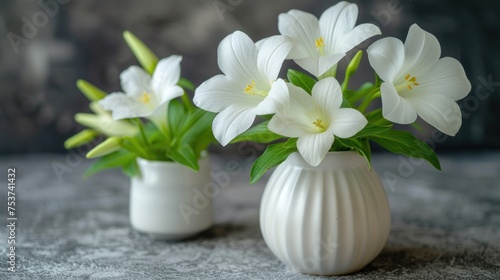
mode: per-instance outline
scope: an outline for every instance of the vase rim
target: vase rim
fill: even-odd
[[[332,169],[332,166],[342,165],[345,169],[351,166],[345,163],[351,163],[356,166],[368,166],[366,160],[355,151],[335,151],[333,152],[328,152],[321,163],[317,166],[312,166],[306,162],[299,152],[294,152],[288,157],[286,161],[295,166],[305,169]]]

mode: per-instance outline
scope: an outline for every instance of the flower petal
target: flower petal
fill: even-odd
[[[184,94],[184,90],[179,86],[175,85],[177,86],[172,86],[168,88],[163,89],[163,92],[160,100],[158,106],[163,104],[167,103],[173,99],[180,97]]]
[[[454,136],[456,135],[460,128],[462,123],[462,118],[461,111],[457,103],[450,97],[442,95],[422,95],[414,94],[408,100],[413,106],[420,117],[425,121],[447,135]]]
[[[310,57],[299,59],[294,60],[297,64],[307,71],[313,75],[317,77],[321,76],[323,74],[340,61],[345,55],[339,53],[334,55],[322,56]]]
[[[268,80],[275,80],[278,76],[282,65],[284,61],[291,49],[293,45],[291,39],[285,36],[278,35],[267,38],[259,47],[257,65],[261,73],[263,73]]]
[[[433,66],[427,73],[421,76],[418,80],[420,84],[419,86],[414,88],[414,94],[422,94],[426,95],[431,94],[438,94],[445,95],[455,100],[459,100],[465,97],[471,90],[471,85],[460,62],[454,58],[446,57],[441,59],[436,63]]]
[[[168,95],[171,87],[176,86],[179,81],[181,73],[180,63],[182,60],[182,56],[173,55],[159,61],[152,76],[151,85],[155,94],[159,100],[165,100],[164,95]]]
[[[148,116],[152,113],[152,109],[146,105],[135,101],[133,98],[126,95],[122,93],[111,93],[99,102],[99,106],[100,105],[107,110],[112,111],[112,115],[114,120],[118,120],[128,118],[143,117]]]
[[[390,121],[401,124],[409,124],[414,122],[417,118],[417,114],[415,110],[412,105],[405,99],[400,96],[399,95],[394,86],[394,85],[389,82],[385,82],[381,84],[381,89],[382,109],[383,117]]]
[[[401,73],[402,76],[410,73],[412,75],[417,76],[427,72],[428,69],[437,62],[441,54],[441,50],[440,45],[436,37],[430,33],[423,30],[417,24],[413,24],[410,28],[405,43],[405,59],[404,68],[408,73]]]
[[[315,45],[315,40],[321,37],[318,19],[314,15],[298,10],[291,10],[287,13],[283,13],[279,15],[279,21],[278,25],[280,33],[289,37],[293,40],[293,46],[287,58],[292,59],[300,59],[313,56],[318,56],[320,55]]]
[[[323,109],[323,115],[329,115],[341,106],[343,99],[341,88],[339,84],[335,78],[330,77],[321,80],[315,84],[312,90],[312,97],[318,107]]]
[[[370,46],[367,50],[369,62],[372,67],[380,77],[384,81],[388,82],[393,83],[395,78],[398,74],[404,62],[404,55],[405,49],[403,43],[399,39],[393,38],[384,38],[377,41]]]
[[[214,112],[220,112],[232,105],[251,108],[257,107],[264,97],[258,96],[251,96],[244,93],[245,84],[243,84],[239,81],[232,80],[223,75],[217,75],[206,81],[197,88],[193,100],[195,105],[207,111]]]
[[[323,35],[325,40],[326,46],[330,51],[329,54],[338,53],[339,51],[335,49],[336,45],[336,41],[340,39],[341,36],[349,32],[354,28],[358,15],[358,8],[356,4],[349,3],[345,1],[342,1],[331,7],[324,12],[319,19],[319,23],[321,31],[321,35]]]
[[[332,131],[334,135],[343,138],[348,138],[353,136],[364,128],[368,122],[364,115],[358,111],[354,109],[348,108],[342,108],[335,111],[334,110],[332,122],[330,124],[330,131]]]
[[[219,142],[223,146],[225,146],[232,140],[237,136],[249,129],[255,119],[255,115],[254,110],[246,107],[241,107],[232,105],[220,112],[215,118],[212,125],[212,129],[215,137]]]
[[[262,115],[273,114],[277,112],[281,108],[287,105],[289,101],[289,97],[288,88],[286,84],[283,79],[279,79],[275,82],[274,82],[267,96],[264,100],[260,102],[256,108],[255,113],[258,115]]]
[[[349,51],[367,39],[377,35],[380,35],[381,33],[380,29],[376,25],[372,24],[362,24],[357,26],[353,29],[347,33],[338,38],[336,44],[336,52],[345,53]]]
[[[240,31],[236,31],[222,40],[218,48],[218,65],[222,72],[231,79],[245,81],[248,83],[253,79],[259,79],[261,75],[257,68],[257,61],[258,53],[257,48],[252,40],[244,33]]]
[[[318,134],[307,134],[300,137],[297,142],[297,147],[300,153],[307,163],[313,166],[318,166],[322,161],[330,149],[334,141],[334,136],[330,131],[326,131]]]
[[[124,71],[120,74],[120,78],[122,90],[129,96],[137,96],[145,92],[150,93],[153,91],[151,87],[151,76],[144,71],[141,67],[135,66],[131,66]]]
[[[315,108],[315,106],[312,97],[304,90],[291,84],[287,84],[290,100],[287,106],[281,107],[271,120],[268,126],[270,130],[278,134],[288,137],[299,137],[305,134],[310,134],[316,132],[312,125],[313,125],[313,121],[311,118],[310,114]]]

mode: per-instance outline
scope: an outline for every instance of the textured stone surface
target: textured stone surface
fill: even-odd
[[[249,158],[213,157],[212,161],[215,172],[224,170],[228,160],[237,160],[242,169],[240,174],[230,178],[230,183],[216,198],[216,223],[212,229],[193,239],[180,242],[155,241],[130,229],[128,218],[128,179],[118,172],[106,172],[86,180],[79,178],[89,163],[73,156],[68,158],[58,155],[6,157],[0,158],[0,172],[6,173],[7,167],[16,167],[18,176],[16,192],[18,217],[17,240],[17,273],[6,273],[7,230],[3,225],[0,231],[1,279],[69,279],[73,278],[102,279],[313,279],[320,278],[295,273],[279,262],[269,250],[262,239],[258,223],[258,207],[266,177],[258,185],[248,186]],[[362,271],[338,279],[499,279],[500,273],[500,153],[490,155],[464,155],[442,156],[443,172],[439,173],[426,165],[404,165],[397,156],[375,155],[374,167],[385,182],[392,210],[392,229],[389,240],[382,253]],[[0,193],[2,224],[6,224],[6,182]],[[72,171],[58,177],[52,168],[58,162]]]

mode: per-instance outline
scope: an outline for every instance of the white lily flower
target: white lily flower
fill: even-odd
[[[219,113],[214,120],[212,126],[215,138],[224,146],[237,136],[250,128],[255,119],[256,115],[265,115],[275,113],[280,105],[288,102],[288,90],[285,82],[278,77],[282,64],[292,46],[290,39],[285,36],[274,36],[259,42],[259,48],[244,32],[236,31],[222,40],[218,48],[218,66],[224,74],[218,75],[206,81],[195,90],[194,102],[197,106],[207,111]]]
[[[321,80],[313,87],[311,96],[301,88],[288,84],[290,97],[290,101],[289,105],[278,112],[271,120],[268,127],[273,132],[284,136],[293,138],[298,137],[297,146],[299,152],[308,164],[312,166],[319,165],[334,143],[334,137],[347,138],[351,137],[360,131],[366,126],[367,122],[366,118],[357,110],[349,108],[340,108],[343,100],[342,92],[339,83],[333,78],[326,78]]]
[[[367,51],[370,64],[384,82],[380,85],[383,117],[393,122],[401,124],[409,124],[415,122],[418,114],[425,121],[446,134],[453,136],[457,133],[461,126],[462,121],[460,108],[455,101],[463,98],[471,91],[471,85],[460,62],[453,58],[447,57],[440,59],[441,53],[440,45],[436,37],[420,28],[417,24],[411,26],[404,45],[398,38],[384,38],[371,45]]]
[[[292,59],[300,66],[315,76],[319,77],[324,74],[338,63],[345,55],[350,50],[360,43],[373,36],[381,34],[380,29],[376,26],[372,24],[363,24],[355,26],[358,14],[358,6],[354,4],[343,1],[331,7],[324,12],[319,20],[312,14],[298,10],[292,10],[279,16],[279,29],[280,33],[293,39],[294,45],[287,58]]]
[[[136,66],[132,66],[120,74],[121,86],[125,93],[120,92],[110,94],[100,101],[99,104],[108,110],[112,111],[113,119],[118,120],[128,118],[145,117],[151,120],[158,126],[166,126],[167,109],[169,101],[182,95],[184,91],[177,84],[180,78],[180,63],[183,57],[175,55],[170,56],[170,57],[160,60],[157,65],[152,77],[140,67]]]
[[[139,132],[139,129],[135,126],[123,120],[114,120],[110,112],[105,110],[96,102],[92,102],[90,105],[90,109],[96,114],[79,113],[75,115],[75,120],[79,123],[85,126],[93,129],[107,136],[133,136]]]

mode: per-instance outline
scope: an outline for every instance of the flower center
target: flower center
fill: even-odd
[[[315,119],[317,120],[312,123],[322,132],[326,130],[325,126],[324,125],[323,120],[319,119]]]
[[[318,37],[320,38],[315,39],[315,45],[317,49],[317,50],[321,55],[325,55],[324,48],[326,46],[324,42],[324,38],[322,37]]]
[[[139,97],[139,101],[147,105],[148,104],[150,103],[152,96],[151,94],[147,92],[143,92],[141,96]]]
[[[417,78],[416,77],[411,75],[412,74],[408,74],[404,77],[405,81],[399,86],[396,88],[400,90],[405,88],[411,91],[415,87],[421,85],[417,82]]]
[[[251,80],[250,84],[247,84],[247,85],[244,90],[244,94],[245,93],[252,96],[256,95],[265,96],[263,97],[267,96],[267,92],[262,90],[259,90],[256,86],[256,84],[254,80]]]

